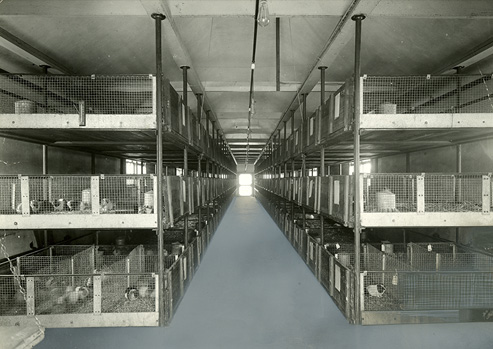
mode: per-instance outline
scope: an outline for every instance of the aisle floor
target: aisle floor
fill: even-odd
[[[493,323],[419,325],[365,326],[350,326],[325,291],[257,200],[251,197],[240,197],[234,199],[216,233],[197,273],[191,283],[170,326],[165,328],[106,328],[84,329],[47,329],[44,340],[36,348],[162,348],[239,348],[354,348],[377,349],[397,347],[402,348],[493,348]]]

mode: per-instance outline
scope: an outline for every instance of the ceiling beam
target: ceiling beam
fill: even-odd
[[[81,17],[88,16],[145,16],[148,8],[157,7],[162,4],[162,0],[124,0],[114,1],[92,0],[70,0],[68,5],[66,0],[14,0],[2,2],[0,15],[10,16],[25,15],[48,16],[52,17],[61,16]],[[493,18],[490,0],[382,0],[381,4],[373,11],[367,13],[373,16],[417,18]],[[250,0],[168,0],[167,5],[170,14],[174,17],[222,17],[226,16],[243,17],[252,17],[254,2]],[[268,0],[269,12],[272,17],[288,17],[299,16],[303,17],[338,16],[344,16],[349,0]]]
[[[493,38],[491,38],[475,47],[450,63],[434,73],[435,74],[455,74],[456,72],[455,67],[461,67],[466,68],[492,55],[493,55]]]
[[[53,143],[52,144],[52,145],[59,146],[89,146],[112,145],[156,145],[156,141],[57,141]]]
[[[50,67],[50,72],[53,73],[57,72],[62,74],[71,75],[75,74],[71,70],[47,55],[33,47],[4,29],[0,27],[0,45],[30,62],[38,66],[46,65]]]
[[[205,91],[210,93],[213,92],[249,92],[250,83],[246,81],[221,82],[219,81],[203,81],[202,83]],[[255,92],[296,92],[301,86],[301,82],[281,82],[280,91],[276,91],[276,82],[255,82]],[[325,92],[336,92],[343,84],[343,82],[337,82],[327,82],[325,85]],[[183,92],[183,85],[181,81],[174,81],[170,83],[177,92]],[[312,90],[312,92],[320,92],[320,83],[317,83]]]

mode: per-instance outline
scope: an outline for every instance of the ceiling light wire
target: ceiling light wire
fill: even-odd
[[[258,22],[257,20],[259,9],[260,0],[256,0],[255,12],[254,17],[254,30],[253,45],[251,67],[250,81],[249,102],[248,115],[247,138],[247,142],[245,162],[245,170],[246,172],[249,159],[249,153],[251,133],[251,119],[253,115],[254,109],[254,77],[256,54],[257,39],[258,27]]]

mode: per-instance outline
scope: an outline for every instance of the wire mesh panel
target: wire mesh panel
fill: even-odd
[[[100,177],[99,183],[100,209],[100,213],[132,214],[136,213],[147,214],[154,212],[153,177],[152,175],[105,175]]]
[[[22,209],[21,202],[21,182],[19,176],[0,176],[0,214],[9,214],[22,213]]]
[[[26,214],[84,214],[105,213],[122,214],[153,213],[154,199],[153,192],[154,180],[152,175],[113,175],[87,176],[44,175],[40,176],[22,176],[22,182],[28,185],[21,184],[19,189],[12,179],[6,181],[10,190],[2,191],[2,199],[8,200],[12,209],[15,205],[17,213]],[[22,201],[21,197],[28,197],[26,201]],[[26,202],[27,209],[21,206]],[[5,201],[1,204],[6,205]]]
[[[416,212],[416,175],[408,174],[379,174],[371,175],[363,174],[363,198],[364,206],[363,211],[368,212]]]
[[[156,311],[156,290],[155,279],[153,275],[130,275],[136,282],[128,287],[127,282],[127,276],[117,275],[108,275],[101,285],[101,313],[121,313],[144,312],[152,312]]]
[[[307,250],[306,263],[315,274],[317,264],[318,252],[318,245],[315,239],[307,235]]]
[[[41,176],[28,176],[29,198],[29,209],[31,214],[36,214],[85,213],[91,213],[91,176],[52,176],[45,175]]]
[[[71,258],[68,256],[27,256],[19,258],[17,266],[20,273],[24,275],[43,274],[49,275],[52,274],[72,274],[72,269],[73,263],[71,263]]]
[[[491,200],[488,195],[488,202],[485,208],[484,199],[484,193],[491,190],[488,182],[488,188],[484,189],[485,179],[491,178],[489,174],[433,174],[363,174],[363,199],[365,212],[465,212],[481,212],[490,210]]]
[[[173,314],[175,313],[183,294],[182,281],[182,272],[181,270],[179,261],[178,261],[169,269],[171,270],[172,298],[172,304],[173,304],[172,308]]]
[[[429,273],[419,272],[403,273],[398,275],[399,295],[404,310],[462,309],[481,308],[491,308],[493,304],[493,272],[433,272]]]
[[[89,274],[93,272],[95,267],[95,247],[93,246],[72,256],[71,261],[73,266],[72,271],[73,274]]]
[[[50,247],[51,254],[55,256],[74,255],[78,253],[86,250],[94,246],[92,245],[55,245]]]
[[[87,114],[153,114],[153,77],[148,75],[104,76],[72,76],[50,75],[0,75],[0,113],[31,114],[35,113],[76,114],[83,112]]]
[[[427,76],[401,76],[397,77],[383,76],[369,76],[363,78],[363,113],[368,114],[372,113],[387,114],[408,114],[467,113],[493,113],[493,104],[490,91],[493,91],[493,82],[491,76],[465,76],[461,75],[447,76]]]
[[[175,176],[165,176],[163,183],[163,190],[165,194],[165,200],[167,201],[168,213],[168,218],[170,222],[174,222],[177,218],[181,216],[184,210],[183,197],[183,181],[181,177]]]
[[[320,264],[319,268],[320,272],[320,280],[321,284],[325,287],[327,291],[329,291],[331,286],[331,278],[330,274],[331,270],[330,264],[331,254],[326,250],[322,248],[320,250]]]
[[[354,185],[352,184],[354,179],[353,176],[331,176],[332,179],[330,188],[332,189],[332,193],[329,193],[329,214],[335,219],[346,224],[348,223],[352,214],[353,207],[352,203],[353,189]]]
[[[118,255],[97,255],[96,260],[96,274],[102,273],[100,274],[113,273],[126,273],[127,267],[127,260],[126,256]]]
[[[379,272],[365,272],[362,284],[361,285],[363,294],[362,305],[362,310],[369,311],[391,311],[402,310],[403,306],[403,294],[401,284],[403,274],[396,270],[395,271]]]
[[[16,280],[13,275],[0,275],[0,315],[6,316],[9,315],[26,315],[27,313],[26,301],[23,294],[21,293],[18,282],[20,282],[21,285],[25,290],[26,286],[25,278],[20,279],[20,278]]]
[[[425,211],[430,212],[482,212],[482,174],[464,174],[442,175],[427,174],[424,176],[425,196]]]
[[[351,274],[348,268],[337,260],[334,260],[334,279],[333,298],[336,304],[343,314],[345,314],[348,319],[349,317],[349,310],[351,307],[350,303],[354,302],[351,296],[351,291],[352,279]]]
[[[56,275],[52,276],[38,276],[34,277],[34,290],[35,314],[64,314],[89,313],[93,313],[92,300],[92,290],[91,286],[87,285],[87,277],[79,275],[75,276],[67,276]]]

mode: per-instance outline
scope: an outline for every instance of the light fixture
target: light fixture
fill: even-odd
[[[257,20],[258,24],[262,27],[266,27],[270,22],[269,15],[267,0],[260,0],[260,4],[259,9]]]

